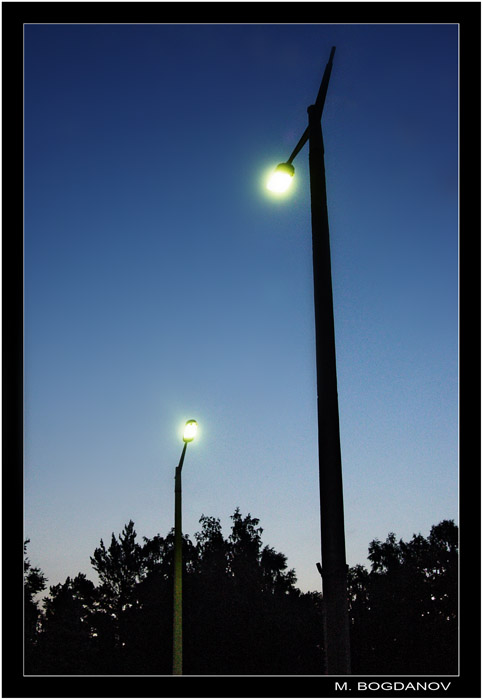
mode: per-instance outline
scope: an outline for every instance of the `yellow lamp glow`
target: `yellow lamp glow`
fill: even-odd
[[[198,427],[198,423],[194,420],[187,421],[184,429],[183,440],[185,442],[189,442],[193,440],[196,434]]]
[[[294,166],[290,163],[280,163],[270,177],[267,184],[267,189],[275,193],[280,194],[286,191],[290,187],[294,173]]]

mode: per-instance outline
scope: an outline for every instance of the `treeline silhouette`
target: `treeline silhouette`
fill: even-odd
[[[259,519],[241,515],[238,507],[232,516],[231,534],[224,539],[219,519],[203,515],[193,541],[183,536],[183,673],[189,675],[324,675],[323,598],[319,592],[302,593],[296,586],[295,570],[287,568],[287,556],[262,543]],[[174,532],[138,542],[132,520],[117,538],[113,534],[108,548],[102,540],[90,560],[100,582],[96,586],[82,573],[52,587],[40,605],[38,595],[46,589],[46,578],[40,568],[32,566],[25,547],[25,673],[56,675],[169,675],[172,671],[172,613]],[[457,674],[457,582],[458,530],[453,521],[445,520],[432,528],[428,539],[416,534],[409,542],[398,541],[392,532],[384,542],[375,540],[369,544],[370,571],[359,565],[348,570],[348,598],[351,628],[352,674]]]

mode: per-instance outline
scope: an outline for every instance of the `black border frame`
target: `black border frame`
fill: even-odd
[[[3,494],[3,652],[2,697],[157,697],[280,697],[359,697],[358,683],[408,682],[452,682],[448,692],[369,690],[359,695],[368,697],[481,697],[480,561],[481,411],[481,232],[480,228],[481,198],[481,6],[479,2],[290,2],[286,3],[246,2],[2,2],[3,98],[3,278],[2,418]],[[184,677],[180,682],[169,677],[107,677],[23,676],[23,168],[23,24],[28,23],[85,23],[94,23],[280,23],[351,23],[372,24],[457,23],[460,28],[460,457],[461,619],[460,676],[412,678],[404,677],[252,677],[248,676]]]

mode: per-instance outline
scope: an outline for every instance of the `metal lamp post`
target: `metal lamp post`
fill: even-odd
[[[318,566],[323,582],[323,593],[325,605],[325,643],[327,666],[327,673],[331,675],[350,674],[350,649],[343,502],[342,477],[333,308],[329,229],[327,207],[324,154],[321,119],[335,51],[333,46],[321,83],[315,104],[308,108],[308,126],[288,160],[276,168],[278,183],[268,185],[269,189],[280,191],[290,182],[294,172],[292,162],[305,143],[309,140],[309,159],[312,235],[314,292],[317,382],[319,469],[322,557],[322,567]]]
[[[181,476],[181,472],[188,443],[194,439],[197,429],[197,422],[194,420],[188,420],[185,426],[183,437],[184,444],[179,463],[175,472],[175,537],[174,560],[174,582],[173,605],[173,675],[182,675],[182,516],[181,503],[182,499]]]

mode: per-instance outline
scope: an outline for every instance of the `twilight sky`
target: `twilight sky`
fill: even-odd
[[[173,525],[174,471],[181,453],[183,422],[194,417],[200,425],[199,438],[189,445],[183,469],[183,530],[193,537],[202,514],[219,517],[227,537],[235,507],[260,519],[265,543],[286,554],[302,590],[320,590],[320,542],[311,235],[307,144],[295,159],[295,183],[290,195],[278,199],[264,189],[268,171],[289,156],[307,124],[307,107],[314,102],[332,45],[337,47],[323,117],[332,264],[348,565],[365,564],[369,542],[392,531],[405,540],[445,519],[458,518],[458,25],[278,24],[42,24],[25,26],[25,532],[32,564],[41,567],[52,586],[81,571],[96,582],[89,559],[102,537],[106,543],[132,518],[139,536],[166,535]]]

